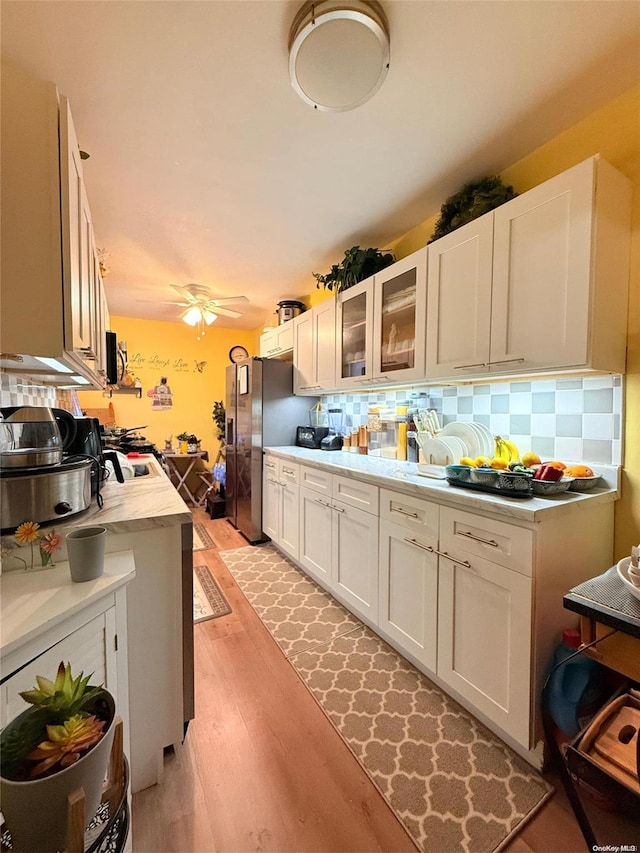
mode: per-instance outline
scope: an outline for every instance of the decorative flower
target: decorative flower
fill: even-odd
[[[13,536],[20,545],[30,544],[31,553],[31,559],[29,568],[23,558],[17,557],[25,566],[25,570],[28,568],[33,569],[34,563],[34,544],[40,537],[40,526],[37,522],[28,521],[20,524]],[[50,530],[42,536],[39,546],[41,561],[41,566],[54,565],[53,558],[53,554],[61,548],[63,543],[63,537],[54,530]]]
[[[51,530],[43,536],[40,544],[40,548],[42,563],[43,567],[48,564],[54,566],[53,555],[56,551],[60,550],[63,544],[63,537],[54,530]]]
[[[40,526],[37,522],[28,521],[20,524],[14,535],[19,544],[23,545],[26,544],[31,544],[38,539]]]

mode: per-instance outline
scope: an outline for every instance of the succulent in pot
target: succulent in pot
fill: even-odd
[[[112,695],[101,686],[89,686],[90,676],[72,676],[70,664],[61,662],[54,681],[37,675],[37,687],[19,694],[31,706],[8,724],[0,735],[0,746],[2,810],[15,850],[47,851],[64,849],[67,835],[68,796],[82,787],[85,797],[85,825],[93,818],[99,804],[114,734],[115,704]]]

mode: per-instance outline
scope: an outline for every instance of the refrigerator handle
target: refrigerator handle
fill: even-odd
[[[226,422],[226,442],[227,446],[233,446],[234,442],[234,422],[233,418],[228,418]]]

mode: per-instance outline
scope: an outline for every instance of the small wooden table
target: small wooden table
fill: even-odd
[[[197,461],[201,459],[207,462],[209,457],[207,451],[203,451],[185,454],[164,451],[162,455],[167,467],[171,481],[178,492],[186,502],[190,502],[196,506],[203,506],[206,494],[206,490],[203,494],[201,498],[196,497],[188,486],[187,479],[192,472]],[[187,460],[187,466],[179,465],[179,460]],[[203,482],[203,477],[199,476],[200,481]]]

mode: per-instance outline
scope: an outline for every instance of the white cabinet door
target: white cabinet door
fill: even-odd
[[[307,311],[293,319],[294,341],[294,393],[298,395],[308,393],[312,393],[315,385],[314,360],[314,327],[312,311]]]
[[[29,690],[36,685],[36,676],[42,676],[54,681],[59,663],[70,663],[73,676],[79,676],[82,671],[86,675],[93,673],[90,684],[95,685],[102,685],[110,691],[118,705],[118,695],[115,640],[116,630],[115,607],[111,607],[49,648],[2,684],[0,706],[0,723],[3,727],[27,707],[19,692]]]
[[[286,352],[292,351],[294,347],[294,328],[293,321],[287,321],[287,322],[263,332],[260,337],[260,357],[274,357]]]
[[[280,526],[279,521],[280,511],[281,489],[278,479],[278,471],[277,466],[274,468],[268,468],[265,460],[263,476],[263,492],[262,499],[263,503],[262,520],[263,532],[271,538],[276,544],[280,544]]]
[[[275,351],[276,345],[276,327],[264,331],[260,336],[260,344],[259,349],[260,353],[260,357],[267,357]]]
[[[336,297],[336,386],[356,388],[360,385],[369,385],[373,378],[373,364],[372,341],[374,298],[373,288],[375,277],[371,277],[349,289]]]
[[[332,500],[333,522],[333,535],[332,540],[333,562],[332,587],[336,594],[344,599],[352,611],[367,618],[375,625],[378,615],[378,516],[338,501]]]
[[[426,377],[477,375],[488,372],[490,337],[493,242],[493,213],[489,213],[437,240],[428,247],[428,287],[426,353]]]
[[[332,527],[334,511],[331,507],[330,499],[304,487],[300,487],[299,494],[299,561],[302,567],[313,577],[319,581],[329,590],[332,586],[332,551],[331,547],[332,535]]]
[[[280,533],[279,544],[282,550],[295,560],[299,559],[299,486],[283,481],[280,488]]]
[[[437,539],[390,522],[382,521],[380,525],[380,561],[378,626],[400,647],[435,673],[437,664],[438,557],[436,553]]]
[[[494,256],[491,347],[490,358],[492,371],[518,371],[558,366],[585,365],[588,359],[591,258],[595,161],[590,159],[564,172],[494,210]]]
[[[459,561],[451,555],[439,559],[438,633],[437,674],[446,683],[525,747],[529,749],[530,729],[532,579],[479,557],[466,555]]]
[[[312,310],[313,323],[314,384],[318,385],[321,390],[329,390],[335,388],[336,382],[336,300],[332,298]]]
[[[423,379],[425,368],[426,303],[427,295],[427,248],[424,247],[376,274],[374,278],[374,315],[372,348],[373,376],[394,382]]]

